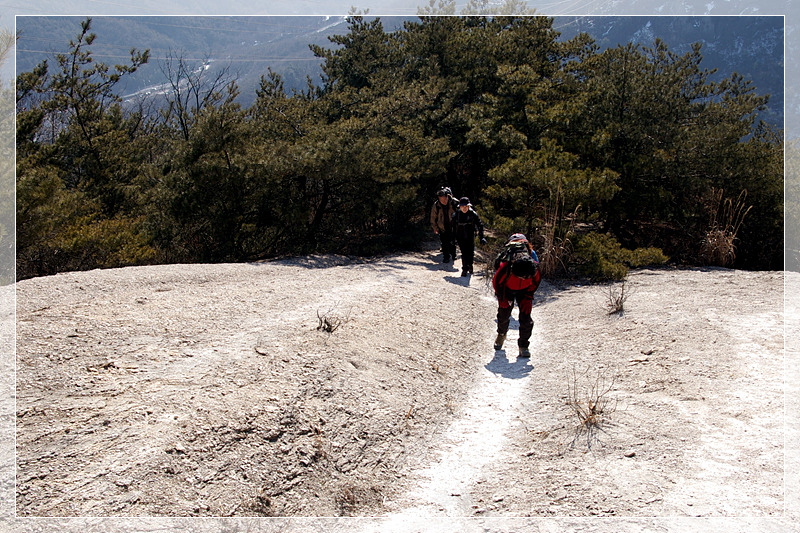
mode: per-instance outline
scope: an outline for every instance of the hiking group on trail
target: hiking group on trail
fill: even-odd
[[[461,251],[462,259],[462,278],[473,273],[474,252],[475,246],[474,239],[476,232],[482,244],[486,243],[484,236],[484,227],[482,221],[467,197],[463,197],[456,201],[449,186],[438,191],[437,198],[431,211],[431,225],[435,234],[439,235],[442,245],[443,263],[448,263],[456,259],[456,242]]]
[[[541,281],[538,258],[530,242],[523,233],[512,234],[493,262],[494,271],[492,286],[498,302],[497,321],[497,336],[494,342],[494,350],[501,350],[506,338],[514,305],[519,306],[519,357],[527,358],[531,356],[529,348],[533,325],[531,314],[534,295]],[[483,222],[466,196],[456,201],[449,186],[437,191],[437,199],[432,207],[430,220],[434,232],[441,240],[443,263],[456,260],[456,242],[461,251],[462,261],[462,277],[472,274],[473,268],[476,232],[481,244],[486,244]]]

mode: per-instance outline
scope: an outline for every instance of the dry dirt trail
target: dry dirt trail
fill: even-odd
[[[480,276],[462,278],[433,251],[363,261],[332,257],[240,265],[173,265],[64,274],[17,283],[16,519],[10,522],[18,531],[98,531],[112,523],[115,531],[193,530],[198,531],[692,531],[791,531],[796,489],[797,423],[785,415],[798,390],[783,378],[797,368],[797,351],[784,350],[784,327],[796,328],[797,305],[784,323],[784,273],[708,269],[636,271],[628,279],[630,294],[623,315],[607,315],[603,287],[542,285],[536,297],[532,360],[516,360],[516,321],[503,351],[493,351],[495,303]],[[608,402],[601,432],[583,433],[568,403],[590,394],[594,386]],[[31,522],[28,517],[69,517]]]

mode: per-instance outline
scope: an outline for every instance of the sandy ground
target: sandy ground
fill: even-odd
[[[152,531],[169,529],[203,531],[680,531],[796,531],[798,495],[798,350],[788,339],[800,337],[799,275],[786,273],[788,299],[784,316],[784,273],[707,269],[634,271],[629,278],[623,314],[607,314],[608,293],[620,287],[543,284],[537,295],[532,360],[516,359],[514,320],[505,351],[493,351],[496,305],[481,276],[463,278],[434,251],[365,262],[332,257],[240,265],[173,265],[64,274],[17,283],[16,409],[2,411],[3,421],[16,419],[16,461],[3,472],[16,470],[16,483],[0,485],[17,512],[3,515],[16,531]],[[601,404],[595,425],[581,423],[571,406],[586,406],[587,400]]]

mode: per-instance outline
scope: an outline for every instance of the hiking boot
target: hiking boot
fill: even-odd
[[[528,348],[524,348],[520,347],[520,351],[519,356],[521,358],[530,358],[531,354]]]
[[[494,342],[494,349],[497,350],[501,350],[506,337],[506,333],[498,333],[498,334]]]
[[[466,277],[468,275],[468,271],[466,270],[462,270],[461,277]]]

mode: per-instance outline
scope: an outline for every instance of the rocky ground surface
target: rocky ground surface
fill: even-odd
[[[533,359],[517,359],[515,320],[503,351],[493,351],[496,305],[481,275],[463,278],[433,250],[366,261],[327,257],[232,265],[171,265],[73,273],[23,281],[16,285],[16,518],[9,521],[18,531],[79,530],[151,531],[156,529],[258,531],[469,531],[568,530],[572,523],[591,531],[665,531],[702,522],[706,531],[788,531],[797,497],[796,423],[789,410],[796,407],[797,350],[784,348],[784,330],[797,333],[798,306],[788,305],[784,321],[784,273],[705,269],[640,270],[629,275],[623,313],[608,314],[607,306],[621,286],[541,284],[534,310]],[[800,275],[787,273],[788,294],[798,294]],[[588,421],[576,414],[595,406]]]

